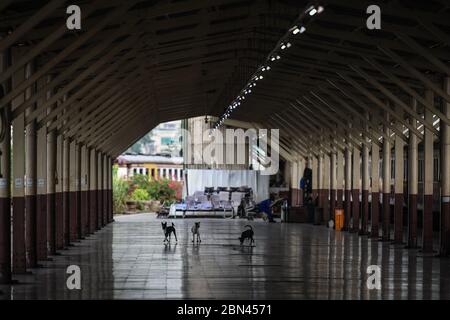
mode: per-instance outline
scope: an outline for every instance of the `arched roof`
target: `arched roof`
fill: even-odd
[[[444,79],[450,75],[450,13],[446,1],[379,1],[382,17],[381,30],[368,30],[366,25],[368,1],[341,1],[235,0],[171,1],[116,0],[76,1],[82,10],[82,31],[68,31],[65,24],[68,1],[56,0],[11,1],[3,0],[0,4],[0,53],[11,47],[13,61],[4,61],[0,81],[6,89],[0,101],[0,109],[11,104],[11,117],[15,118],[26,111],[26,122],[37,121],[39,127],[46,126],[69,138],[115,157],[160,122],[203,115],[220,116],[241,91],[271,52],[280,52],[281,59],[274,62],[271,69],[252,91],[248,98],[233,114],[233,119],[260,124],[267,128],[281,128],[281,139],[290,152],[304,154],[343,148],[350,143],[360,145],[379,138],[392,139],[382,129],[383,124],[405,140],[410,131],[421,138],[424,126],[438,134],[439,121],[450,122],[440,109],[441,103],[450,103],[450,96],[443,86]],[[300,19],[312,4],[326,9],[306,22]],[[305,23],[306,32],[288,35],[295,22]],[[281,53],[277,45],[287,35],[292,46]],[[10,79],[27,65],[31,69],[26,78]],[[434,115],[433,124],[424,120],[423,115],[426,110]],[[17,98],[31,88],[24,102]],[[422,130],[411,124],[412,118],[422,125]],[[435,99],[426,95],[426,91],[434,93]]]

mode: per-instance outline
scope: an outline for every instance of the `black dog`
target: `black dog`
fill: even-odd
[[[248,229],[243,232],[242,233],[240,239],[239,237],[240,243],[242,246],[244,242],[247,239],[251,240],[250,241],[250,245],[254,244],[254,240],[253,237],[254,233],[252,228],[250,225],[246,225],[245,227],[250,229]]]
[[[174,223],[172,223],[172,226],[167,226],[167,222],[162,222],[162,228],[164,232],[165,236],[165,240],[162,242],[168,242],[170,243],[171,238],[171,234],[173,233],[175,237],[176,243],[177,241],[176,231],[175,228]]]

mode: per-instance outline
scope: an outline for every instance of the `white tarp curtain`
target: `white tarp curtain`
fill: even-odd
[[[218,170],[186,169],[187,179],[187,186],[189,195],[193,195],[195,191],[204,191],[205,187],[236,187],[247,186],[253,189],[255,201],[259,202],[268,198],[269,196],[269,175],[261,175],[260,171],[252,170]],[[187,195],[186,188],[184,188],[183,193],[184,198]]]

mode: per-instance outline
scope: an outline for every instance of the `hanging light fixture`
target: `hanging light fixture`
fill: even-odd
[[[297,18],[292,27],[287,32],[278,42],[274,50],[271,51],[267,57],[265,63],[260,66],[257,70],[250,78],[250,80],[239,93],[222,115],[216,122],[214,126],[214,130],[218,129],[237,107],[246,99],[246,95],[248,95],[252,92],[251,88],[256,87],[256,82],[264,79],[264,76],[259,73],[263,72],[267,72],[271,70],[270,64],[275,62],[281,59],[281,55],[277,52],[281,49],[283,51],[292,47],[292,43],[288,40],[290,36],[304,33],[306,29],[303,19],[304,19],[305,15],[312,17],[323,12],[325,7],[318,5],[311,5]],[[312,21],[309,18],[307,22]]]

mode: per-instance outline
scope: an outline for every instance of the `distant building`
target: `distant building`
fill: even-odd
[[[144,175],[155,178],[166,178],[170,180],[181,181],[183,180],[183,157],[177,157],[154,156],[148,155],[137,155],[125,154],[120,156],[115,160],[118,165],[118,176],[122,178],[127,179],[137,174]]]
[[[181,147],[181,143],[180,139],[181,135],[181,121],[174,121],[170,122],[162,123],[152,130],[152,154],[169,155],[176,157],[180,156]]]
[[[162,123],[145,135],[125,152],[125,154],[134,154],[157,155],[169,156],[176,157],[181,156],[181,121],[172,121],[170,122]]]

